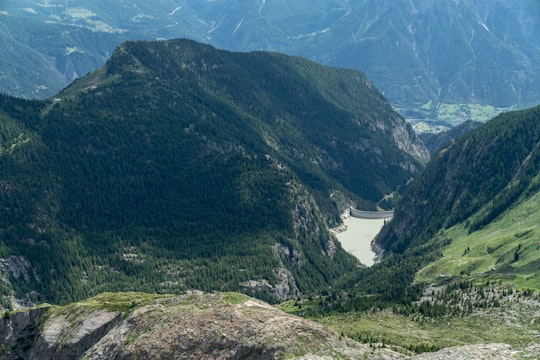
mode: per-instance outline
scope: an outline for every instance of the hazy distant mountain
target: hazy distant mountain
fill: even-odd
[[[339,214],[350,204],[374,209],[386,194],[399,190],[419,172],[428,153],[413,131],[360,71],[327,68],[307,60],[274,53],[231,53],[187,40],[153,42],[128,42],[119,47],[103,68],[74,82],[50,102],[0,98],[0,168],[0,250],[2,279],[10,279],[0,287],[3,295],[9,295],[12,288],[20,299],[27,292],[60,303],[101,291],[134,290],[173,292],[188,289],[219,290],[236,289],[270,299],[285,298],[332,285],[346,273],[356,272],[357,262],[338,245],[327,229],[339,222]]]
[[[419,134],[420,138],[424,143],[426,147],[432,155],[438,151],[438,150],[447,146],[457,139],[463,136],[472,130],[482,125],[483,123],[471,121],[470,120],[464,122],[457,126],[449,130],[444,131],[437,133],[433,133],[427,132]]]
[[[31,19],[22,19],[12,16],[0,15],[0,42],[3,54],[0,60],[0,92],[28,98],[46,98],[52,96],[74,79],[78,78],[99,67],[109,58],[121,37],[117,34],[98,32],[82,27],[67,26],[63,24],[50,23]]]
[[[435,115],[438,103],[479,103],[500,106],[526,105],[540,102],[540,4],[536,1],[481,0],[439,1],[414,0],[404,1],[363,1],[329,0],[306,1],[261,0],[248,3],[236,0],[194,1],[166,0],[157,2],[57,1],[52,0],[40,2],[7,0],[0,3],[3,43],[17,44],[3,61],[2,74],[11,80],[2,82],[2,91],[10,94],[41,97],[50,96],[60,89],[58,81],[66,85],[76,76],[82,75],[103,63],[116,44],[126,39],[147,39],[187,37],[232,50],[272,50],[304,56],[328,65],[358,69],[364,71],[393,103],[411,117]],[[28,56],[38,65],[43,57],[55,66],[33,66],[44,81],[38,84],[22,72],[20,59],[28,48],[37,53]],[[92,34],[85,33],[83,29],[92,29]],[[48,79],[55,71],[59,74]]]

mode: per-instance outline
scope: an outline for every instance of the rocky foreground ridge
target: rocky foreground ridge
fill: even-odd
[[[287,358],[310,359],[355,359],[359,358],[402,359],[409,357],[384,348],[375,349],[340,336],[321,324],[285,313],[263,302],[236,293],[190,294],[178,296],[152,295],[137,293],[107,293],[81,302],[62,307],[48,305],[20,312],[6,313],[0,323],[0,359],[220,359],[276,359]],[[512,359],[520,356],[505,344],[493,344],[447,349],[440,352],[420,355],[420,359],[466,358],[471,359]]]

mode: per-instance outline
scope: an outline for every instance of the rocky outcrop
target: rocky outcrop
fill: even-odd
[[[89,359],[103,359],[113,356],[117,359],[136,359],[151,358],[170,359],[175,358],[186,359],[207,358],[230,359],[275,359],[287,356],[324,356],[332,358],[350,353],[360,357],[371,349],[355,343],[349,343],[323,326],[304,319],[286,314],[264,303],[236,294],[206,294],[172,298],[136,310],[123,323],[119,331],[111,332],[84,355]],[[102,352],[103,348],[109,349],[108,353]]]
[[[28,350],[39,335],[40,331],[38,327],[38,322],[49,309],[49,307],[42,307],[34,309],[15,313],[8,312],[4,313],[4,317],[0,322],[0,359],[25,359],[29,358]]]
[[[40,282],[40,277],[32,266],[28,259],[23,256],[11,256],[6,258],[0,258],[0,282],[8,288],[12,288],[12,282],[16,282],[22,284],[28,284],[32,281]],[[1,311],[6,304],[10,304],[9,308],[16,309],[22,309],[34,306],[38,293],[31,291],[18,298],[12,295],[1,295],[0,309]],[[34,240],[30,239],[23,240],[32,245]]]
[[[300,359],[408,359],[409,357],[384,348],[374,348],[343,337],[321,324],[283,312],[263,302],[235,293],[194,293],[178,296],[152,295],[137,293],[117,293],[101,295],[82,302],[62,307],[49,306],[10,314],[0,321],[0,359],[222,359],[279,359],[283,358]],[[420,354],[409,359],[516,359],[524,355],[503,344],[488,344],[448,348],[435,353]]]
[[[394,142],[398,148],[416,158],[420,159],[421,161],[425,161],[429,160],[430,155],[428,150],[410,125],[406,124],[403,119],[396,119],[394,126],[391,131]],[[410,167],[410,164],[405,165]]]
[[[286,357],[327,359],[340,358],[361,358],[365,355],[375,354],[382,359],[398,359],[400,355],[386,349],[380,349],[372,353],[373,349],[368,346],[345,339],[322,325],[299,317],[287,314],[263,302],[236,293],[189,294],[178,296],[156,296],[144,294],[126,293],[122,294],[104,294],[86,301],[64,307],[47,307],[15,313],[0,320],[0,333],[2,337],[0,359],[176,359],[214,358],[223,359],[274,359]]]
[[[86,350],[90,348],[113,327],[118,323],[121,318],[121,314],[117,312],[112,312],[100,309],[85,309],[84,307],[77,309],[68,308],[59,311],[55,311],[47,318],[41,331],[40,335],[34,343],[32,349],[29,353],[29,359],[75,359],[80,357]]]

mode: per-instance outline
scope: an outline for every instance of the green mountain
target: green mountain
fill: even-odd
[[[472,348],[462,357],[452,347],[468,344],[504,343],[517,352],[509,358],[538,358],[538,311],[540,304],[540,248],[538,231],[540,199],[540,130],[540,106],[526,110],[504,113],[470,132],[437,152],[420,176],[411,183],[396,206],[393,219],[384,226],[374,244],[382,258],[380,262],[344,279],[342,285],[309,297],[285,302],[281,309],[318,320],[350,338],[372,344],[384,344],[389,348],[401,347],[414,353],[441,350],[446,354],[422,354],[423,358],[455,358],[495,357]]]
[[[418,274],[418,280],[433,281],[451,277],[468,277],[508,281],[522,287],[540,288],[540,255],[537,232],[538,192],[540,188],[540,130],[540,106],[528,110],[504,113],[459,139],[439,152],[428,165],[420,177],[413,182],[396,208],[394,219],[382,230],[377,239],[377,244],[390,253],[407,256],[419,249],[434,246],[436,255],[432,264]],[[421,267],[428,265],[423,261]]]
[[[320,0],[306,2],[302,0],[269,0],[250,2],[235,0],[195,1],[166,0],[150,3],[127,0],[112,3],[108,1],[50,0],[44,2],[25,0],[5,0],[0,3],[0,29],[2,48],[13,42],[16,52],[4,52],[0,74],[9,74],[9,81],[3,81],[0,91],[14,95],[44,98],[52,95],[73,80],[73,74],[81,76],[103,64],[117,44],[126,40],[189,38],[233,51],[269,50],[305,57],[327,65],[364,71],[386,97],[409,118],[444,119],[462,117],[480,120],[485,114],[478,114],[473,104],[483,105],[489,116],[503,108],[531,106],[539,102],[540,35],[539,6],[537,1],[473,0],[428,2],[420,0],[394,2],[371,0],[362,1]],[[35,59],[46,58],[49,66],[40,65],[31,69],[39,83],[22,71],[30,60],[20,55],[31,50]]]
[[[30,101],[1,96],[0,246],[3,296],[14,295],[19,299],[64,303],[103,291],[138,290],[153,292],[174,292],[188,289],[215,290],[238,290],[270,300],[289,297],[334,285],[345,274],[356,272],[359,263],[342,249],[327,229],[340,221],[339,214],[350,204],[374,210],[387,194],[401,190],[419,171],[428,154],[412,130],[361,72],[328,68],[300,58],[267,52],[232,53],[187,40],[154,42],[127,42],[120,46],[103,68],[77,81],[56,96],[54,101]]]

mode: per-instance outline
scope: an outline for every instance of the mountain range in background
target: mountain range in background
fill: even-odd
[[[540,106],[502,113],[484,125],[466,120],[538,102],[538,6],[536,1],[401,1],[392,3],[368,1],[263,1],[251,5],[237,1],[83,2],[72,1],[16,2],[0,2],[1,40],[9,51],[0,59],[2,82],[32,100],[0,94],[0,307],[14,309],[48,301],[60,305],[102,294],[79,303],[4,312],[0,321],[0,358],[30,358],[35,355],[95,358],[145,356],[151,348],[166,357],[176,345],[193,354],[235,357],[324,356],[346,358],[386,356],[396,358],[447,348],[429,356],[472,358],[477,354],[510,358],[538,358],[540,266],[539,217],[540,201]],[[373,244],[382,261],[367,268],[343,250],[329,229],[341,223],[340,214],[351,205],[369,210],[395,208],[394,218],[385,225]],[[178,34],[222,47],[295,51],[335,67],[276,52],[231,52],[190,40],[165,40]],[[422,118],[415,127],[448,131],[418,136],[377,87],[407,116]],[[364,69],[375,82],[359,71],[340,69],[337,60],[367,61]],[[230,291],[238,291],[276,304],[282,310],[305,318],[286,315],[267,304]],[[133,36],[162,41],[130,41]],[[320,335],[325,341],[309,342]]]
[[[187,37],[222,48],[239,51],[268,50],[303,56],[327,65],[362,70],[406,118],[437,119],[453,125],[468,119],[485,121],[504,109],[529,106],[537,103],[540,96],[540,6],[537,1],[482,0],[438,1],[415,0],[407,1],[358,1],[332,0],[302,1],[262,0],[248,3],[231,0],[201,1],[118,2],[96,1],[25,1],[5,0],[0,3],[0,44],[5,51],[0,63],[2,93],[33,98],[49,98],[73,80],[101,66],[120,42],[130,39],[165,39]]]

